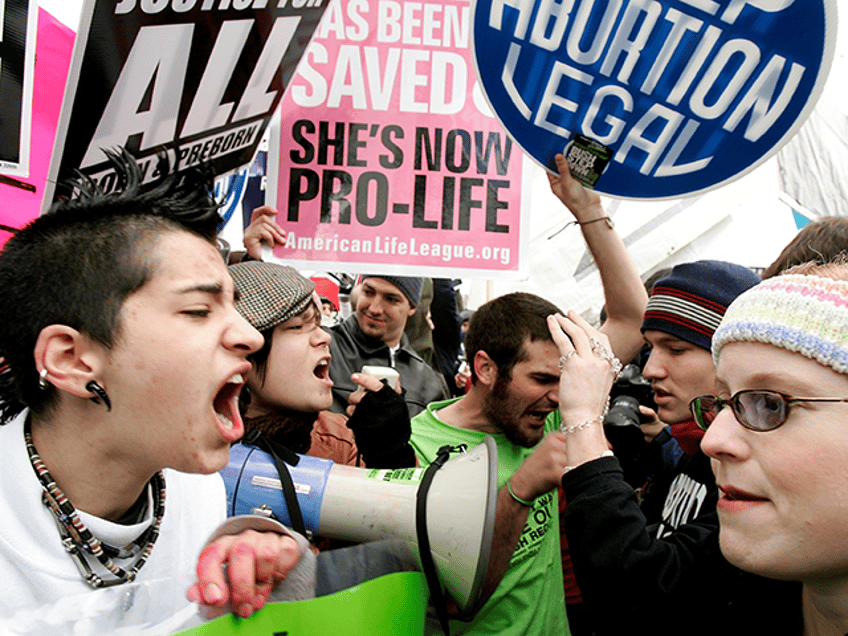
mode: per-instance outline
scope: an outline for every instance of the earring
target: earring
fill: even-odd
[[[45,390],[48,388],[48,384],[46,380],[48,373],[47,369],[45,368],[39,372],[39,379],[38,383],[40,389]]]
[[[87,390],[95,394],[95,397],[91,397],[90,400],[96,404],[105,404],[107,408],[107,411],[111,411],[111,403],[110,399],[105,391],[97,382],[92,380],[86,384],[86,390]]]

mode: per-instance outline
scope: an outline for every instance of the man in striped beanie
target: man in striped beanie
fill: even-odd
[[[657,536],[661,537],[682,523],[694,518],[709,493],[714,496],[714,481],[706,458],[698,451],[703,433],[692,420],[688,404],[697,396],[714,393],[715,368],[710,352],[712,335],[718,327],[727,308],[736,297],[761,281],[754,272],[742,266],[722,261],[703,260],[676,265],[669,275],[655,283],[646,309],[641,330],[651,351],[643,371],[644,378],[650,380],[654,392],[658,420],[669,425],[654,440],[648,449],[663,456],[661,472],[651,480],[651,491],[645,493],[643,504],[646,515],[653,521],[660,517]],[[687,479],[681,476],[682,459],[696,457]],[[677,507],[668,505],[669,498],[682,488],[687,492]]]
[[[641,330],[652,352],[643,372],[651,382],[656,395],[658,417],[663,421],[670,424],[690,419],[689,402],[693,398],[713,390],[715,371],[710,354],[712,336],[730,303],[741,293],[760,282],[759,278],[752,270],[728,262],[705,260],[676,265],[667,277],[658,281],[652,291],[645,313]]]

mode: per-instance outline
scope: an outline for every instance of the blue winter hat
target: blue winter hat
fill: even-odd
[[[386,281],[398,287],[408,300],[413,307],[417,307],[420,301],[423,287],[424,279],[417,277],[406,277],[364,274],[360,276],[360,282],[370,277],[375,277]]]
[[[704,260],[676,265],[667,277],[657,282],[652,291],[645,313],[641,331],[656,330],[672,335],[704,349],[710,351],[712,337],[731,302],[742,293],[760,282],[759,276],[751,270],[742,266],[722,261]]]

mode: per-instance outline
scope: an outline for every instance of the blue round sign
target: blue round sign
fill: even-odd
[[[545,168],[555,173],[554,154],[567,151],[573,174],[602,193],[622,198],[657,199],[677,197],[714,189],[748,173],[776,152],[795,133],[811,111],[823,87],[832,60],[836,37],[836,0],[493,0],[474,0],[472,30],[475,65],[482,89],[500,122],[522,149]]]

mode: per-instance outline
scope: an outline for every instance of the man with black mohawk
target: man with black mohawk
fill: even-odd
[[[0,335],[0,356],[4,362],[0,383],[0,545],[0,619],[36,620],[48,605],[94,588],[155,580],[147,620],[157,624],[183,609],[181,599],[197,571],[202,579],[188,590],[191,600],[231,608],[242,617],[263,606],[273,587],[299,559],[299,544],[278,523],[249,521],[251,527],[273,528],[277,532],[222,536],[200,553],[213,530],[222,535],[245,521],[219,528],[225,517],[225,492],[217,472],[228,463],[230,444],[244,433],[236,401],[250,366],[245,358],[262,343],[259,334],[236,312],[233,283],[214,242],[220,218],[206,180],[198,170],[163,178],[149,189],[141,190],[139,169],[128,152],[107,153],[122,186],[117,194],[105,194],[84,176],[72,183],[79,197],[58,203],[11,238],[0,255],[0,312],[5,320]],[[229,581],[225,580],[222,565],[229,565]]]

